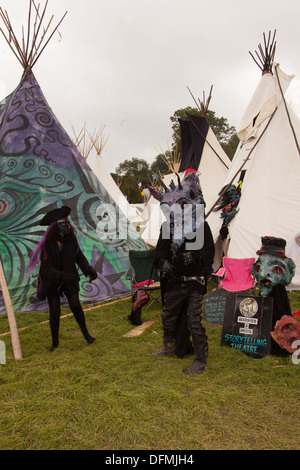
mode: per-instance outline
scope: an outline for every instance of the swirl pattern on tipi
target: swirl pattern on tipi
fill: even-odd
[[[94,266],[98,273],[98,279],[92,283],[88,283],[82,274],[80,296],[83,303],[93,303],[129,293],[130,285],[126,277],[130,265],[128,253],[129,249],[145,249],[144,243],[101,183],[96,177],[51,110],[32,72],[21,81],[14,92],[0,104],[0,254],[13,306],[16,312],[34,311],[46,308],[44,304],[37,301],[35,296],[38,268],[29,279],[26,272],[31,253],[43,235],[45,229],[39,225],[41,219],[49,210],[66,205],[72,208],[70,218],[82,250],[90,263]],[[3,311],[3,299],[0,299],[0,311]]]

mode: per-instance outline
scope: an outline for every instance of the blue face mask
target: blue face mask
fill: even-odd
[[[61,219],[57,221],[57,223],[59,230],[62,234],[66,234],[70,233],[70,229],[71,227],[69,219],[65,218],[66,219]]]

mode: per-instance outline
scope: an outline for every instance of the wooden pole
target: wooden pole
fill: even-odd
[[[0,283],[5,304],[6,308],[9,325],[11,337],[12,347],[15,360],[22,360],[22,353],[19,338],[17,325],[16,323],[14,311],[12,305],[11,300],[6,281],[5,276],[2,265],[1,260],[0,261]]]
[[[244,160],[242,164],[235,174],[231,180],[224,188],[222,192],[214,203],[212,207],[210,209],[205,215],[205,217],[208,217],[209,215],[220,200],[226,191],[229,186],[230,185],[231,185],[236,177],[240,172],[243,168],[247,161],[249,160],[252,153],[260,141],[262,137],[267,129],[275,113],[278,108],[276,107],[271,116],[263,131],[245,159]]]

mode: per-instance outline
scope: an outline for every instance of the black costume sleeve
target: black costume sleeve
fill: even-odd
[[[47,241],[44,245],[42,254],[41,259],[41,267],[42,275],[46,280],[47,278],[48,282],[57,281],[59,278],[60,271],[56,268],[54,267],[52,262],[52,258],[50,255],[50,247]]]
[[[215,249],[214,242],[211,230],[207,222],[205,222],[204,225],[204,242],[203,246],[195,255],[201,256],[202,264],[209,267],[213,264],[214,259]]]
[[[87,260],[79,246],[77,239],[75,241],[76,257],[75,259],[76,263],[79,267],[85,276],[87,276],[91,274],[94,270]]]
[[[161,270],[160,269],[164,261],[166,260],[170,261],[171,259],[170,249],[171,247],[171,240],[168,238],[163,238],[162,234],[163,232],[163,225],[167,223],[165,221],[161,226],[159,238],[156,247],[154,265],[157,270]]]

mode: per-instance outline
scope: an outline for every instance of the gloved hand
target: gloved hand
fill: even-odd
[[[169,280],[175,279],[174,278],[174,268],[171,263],[167,260],[163,260],[160,267],[159,268],[160,276]]]
[[[87,277],[91,278],[90,279],[90,281],[92,281],[96,279],[97,279],[98,275],[94,268],[90,267],[87,273]]]
[[[192,253],[189,251],[182,253],[181,258],[180,256],[180,261],[182,262],[184,266],[190,265],[190,264],[194,263],[193,256],[192,258]]]
[[[75,274],[62,271],[60,271],[58,276],[61,281],[65,283],[73,283],[77,281],[78,279],[76,275]]]
[[[227,238],[229,231],[227,226],[225,225],[223,226],[222,226],[219,232],[223,241],[224,240]]]
[[[192,251],[187,251],[183,253],[182,253],[180,257],[180,262],[183,263],[184,266],[187,266],[193,263],[194,264],[200,264],[201,257],[195,253],[195,255],[194,256]]]

